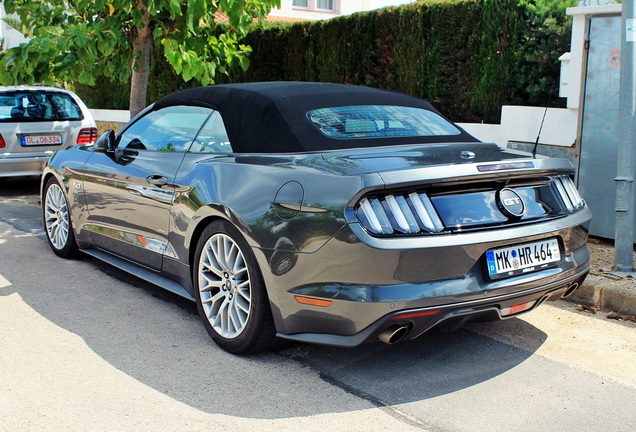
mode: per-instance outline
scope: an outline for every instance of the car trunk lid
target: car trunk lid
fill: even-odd
[[[25,153],[53,151],[71,144],[75,144],[73,137],[70,131],[79,130],[82,121],[56,121],[54,122],[38,122],[2,123],[2,135],[6,143],[4,152],[17,153]]]
[[[493,143],[445,143],[441,144],[413,145],[380,147],[351,150],[340,150],[322,153],[322,158],[334,167],[339,167],[343,174],[355,174],[397,172],[420,167],[431,167],[449,165],[468,164],[517,160],[530,157],[525,153],[504,149]]]

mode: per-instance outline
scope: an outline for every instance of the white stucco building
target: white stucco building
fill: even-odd
[[[410,3],[417,0],[282,0],[280,8],[273,9],[269,16],[275,19],[279,18],[293,20],[319,20],[333,18],[339,16],[351,14],[356,12],[367,11],[389,6],[395,6]]]

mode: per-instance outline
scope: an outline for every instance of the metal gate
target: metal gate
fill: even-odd
[[[617,162],[619,127],[620,50],[621,44],[621,16],[616,16],[591,17],[589,25],[589,42],[585,83],[581,137],[581,149],[578,180],[579,189],[593,213],[590,235],[614,239],[616,220],[616,186],[614,180],[617,174]]]

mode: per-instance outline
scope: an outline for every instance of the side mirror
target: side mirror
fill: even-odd
[[[116,145],[115,134],[113,130],[108,130],[100,135],[96,141],[93,146],[94,151],[103,152],[103,153],[112,154],[115,152]]]

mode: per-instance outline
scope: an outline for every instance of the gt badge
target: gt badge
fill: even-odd
[[[510,218],[520,218],[524,214],[526,209],[525,204],[521,196],[515,191],[509,188],[505,188],[498,191],[496,195],[496,200],[499,210],[506,216]]]

